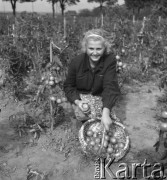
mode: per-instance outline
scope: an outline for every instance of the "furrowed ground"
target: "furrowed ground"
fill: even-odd
[[[32,136],[19,137],[9,126],[9,116],[16,112],[22,111],[22,105],[23,104],[9,101],[8,97],[4,98],[1,94],[0,135],[1,144],[0,149],[0,174],[2,180],[26,180],[28,173],[28,169],[32,169],[41,175],[47,175],[48,180],[83,180],[93,180],[95,171],[94,162],[89,160],[81,151],[80,144],[77,138],[77,130],[72,127],[76,127],[70,117],[66,117],[66,121],[61,124],[54,130],[52,135],[48,132],[42,135],[36,143]],[[111,168],[114,174],[120,169],[119,164],[122,163],[128,163],[129,168],[131,174],[131,169],[132,163],[139,163],[143,164],[145,159],[150,163],[158,162],[160,155],[156,153],[153,147],[158,138],[158,125],[155,117],[156,113],[157,97],[162,94],[154,82],[142,83],[135,81],[130,84],[125,86],[126,92],[121,98],[116,108],[117,115],[128,130],[131,142],[131,148],[125,157],[118,162],[111,165]],[[142,179],[142,170],[138,170],[137,177]],[[106,172],[106,178],[111,180],[111,177]],[[79,130],[80,124],[77,125]]]

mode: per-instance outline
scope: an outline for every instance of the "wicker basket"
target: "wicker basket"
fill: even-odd
[[[112,132],[114,129],[114,136],[118,141],[119,143],[123,143],[124,145],[124,147],[117,152],[113,152],[113,153],[109,155],[108,153],[104,152],[103,151],[104,146],[104,141],[105,129],[103,125],[102,126],[101,121],[98,117],[97,119],[91,119],[84,123],[80,129],[79,132],[79,140],[81,144],[81,146],[84,152],[85,153],[92,158],[99,158],[97,157],[107,158],[107,159],[111,157],[115,159],[113,160],[116,162],[123,158],[127,152],[129,148],[129,137],[125,129],[124,125],[119,122],[115,121],[109,131],[110,132]],[[87,134],[86,134],[88,130],[92,130],[94,132],[98,133],[98,134],[101,138],[101,143],[98,145],[100,146],[98,151],[95,152],[89,144],[87,144],[86,140]]]

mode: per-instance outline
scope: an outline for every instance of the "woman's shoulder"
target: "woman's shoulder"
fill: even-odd
[[[72,60],[73,62],[78,63],[79,63],[85,59],[85,53],[83,53],[76,55]]]
[[[116,63],[116,58],[114,53],[110,53],[104,56],[105,62],[105,64],[111,64]]]

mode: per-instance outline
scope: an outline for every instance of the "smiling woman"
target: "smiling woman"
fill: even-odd
[[[95,68],[96,65],[100,59],[103,54],[105,49],[102,41],[100,40],[95,40],[97,41],[93,40],[89,40],[87,44],[87,54],[89,57],[90,64],[92,68]]]
[[[110,49],[110,45],[107,39],[107,32],[101,29],[93,29],[87,32],[86,32],[82,42],[82,51],[83,53],[74,58],[71,62],[66,80],[64,84],[64,90],[68,99],[73,105],[75,114],[78,119],[84,120],[88,120],[89,117],[84,114],[83,104],[88,103],[89,106],[92,107],[90,113],[91,111],[90,118],[94,112],[94,119],[100,111],[101,120],[107,131],[112,123],[111,111],[115,103],[120,92],[117,79],[116,68],[116,62],[115,55],[111,53]],[[85,94],[88,98],[85,98]],[[93,102],[96,101],[96,103]],[[82,118],[79,117],[82,116]]]

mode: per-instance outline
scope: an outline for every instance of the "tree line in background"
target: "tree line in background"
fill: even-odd
[[[87,0],[88,4],[89,3],[95,2],[99,4],[99,7],[95,8],[92,10],[91,11],[87,9],[82,9],[78,14],[74,11],[73,10],[74,15],[75,13],[79,16],[96,16],[100,15],[102,16],[107,12],[110,10],[111,11],[117,10],[127,17],[127,15],[130,16],[135,16],[138,20],[141,16],[141,14],[145,16],[146,16],[152,12],[154,12],[159,15],[163,17],[166,17],[167,15],[167,1],[165,0],[124,0],[124,4],[119,6],[118,4],[118,0]],[[66,15],[65,14],[66,6],[75,5],[81,1],[79,0],[47,0],[47,2],[51,3],[52,7],[52,11],[53,17],[54,18],[56,13],[55,12],[55,6],[56,4],[60,6],[62,16]],[[12,8],[14,17],[15,15],[16,17],[16,3],[19,2],[19,3],[30,2],[32,3],[36,1],[37,0],[1,0],[4,1],[10,1]]]

